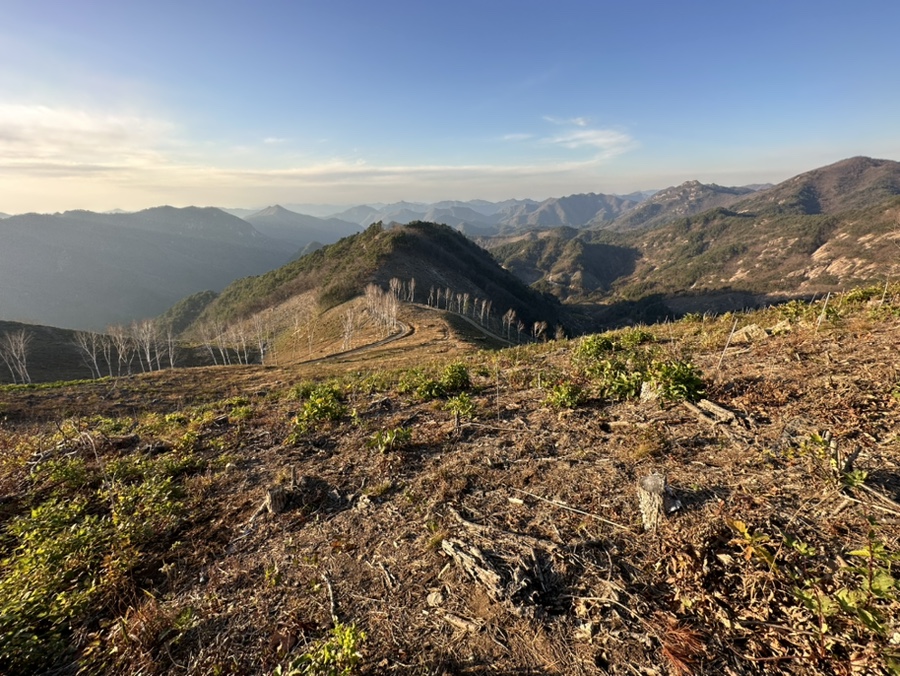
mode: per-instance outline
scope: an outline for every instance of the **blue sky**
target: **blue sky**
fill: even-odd
[[[147,207],[167,203],[250,207],[303,202],[348,204],[405,200],[541,198],[584,192],[620,193],[664,187],[692,179],[729,185],[776,181],[856,154],[900,160],[900,3],[859,1],[657,2],[383,0],[167,2],[0,0],[0,212]]]

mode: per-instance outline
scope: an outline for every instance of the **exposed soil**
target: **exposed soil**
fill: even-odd
[[[267,674],[321,642],[336,619],[362,628],[360,674],[638,674],[887,673],[900,648],[900,587],[865,601],[877,631],[835,602],[822,612],[821,599],[834,601],[840,589],[865,589],[866,567],[891,568],[885,560],[851,555],[877,542],[890,557],[900,552],[900,418],[897,320],[869,321],[862,313],[820,326],[794,323],[786,333],[727,348],[732,319],[651,327],[665,353],[690,354],[709,381],[706,397],[720,409],[654,400],[611,403],[595,398],[572,410],[547,405],[548,388],[571,379],[590,385],[572,364],[573,340],[476,354],[437,313],[415,310],[406,319],[417,331],[374,354],[350,355],[331,365],[194,370],[160,374],[104,387],[3,393],[6,438],[37,430],[65,414],[137,416],[148,410],[170,411],[239,394],[249,398],[256,417],[241,422],[225,417],[203,432],[210,461],[227,451],[230,463],[192,478],[192,512],[173,542],[161,543],[118,603],[120,622],[89,623],[72,637],[75,659],[92,636],[109,650],[106,673]],[[440,348],[469,365],[476,416],[459,419],[439,400],[424,402],[389,387],[367,395],[362,387],[349,393],[347,404],[357,414],[291,439],[291,421],[299,402],[274,395],[310,375],[375,374],[377,366],[406,367],[434,360]],[[680,505],[655,532],[644,532],[636,498],[636,482],[654,471],[665,475]],[[292,469],[300,479],[282,512],[254,515],[272,486],[288,488]],[[402,427],[412,430],[411,443],[385,452],[371,446],[374,433]],[[25,475],[7,473],[8,498],[27,504]],[[741,318],[771,330],[778,318],[771,312]],[[173,632],[171,619],[187,608],[195,621]],[[848,465],[833,469],[828,435]],[[845,471],[867,472],[856,484]]]

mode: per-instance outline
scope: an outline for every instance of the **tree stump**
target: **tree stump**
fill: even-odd
[[[640,479],[637,486],[638,499],[643,525],[645,531],[656,531],[663,517],[681,508],[681,502],[674,496],[674,492],[667,484],[665,475],[654,473]]]
[[[264,505],[270,514],[278,514],[284,511],[288,500],[288,494],[281,485],[277,485],[267,489]]]

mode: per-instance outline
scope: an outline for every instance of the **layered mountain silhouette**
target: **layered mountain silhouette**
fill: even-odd
[[[569,310],[553,310],[544,294],[551,293],[569,304],[633,302],[651,296],[670,298],[735,293],[771,297],[815,294],[900,274],[900,162],[857,157],[806,172],[775,186],[724,187],[692,181],[660,191],[620,196],[589,193],[545,200],[457,201],[357,206],[326,218],[298,213],[277,205],[238,217],[216,208],[162,206],[133,213],[66,212],[59,214],[24,214],[0,219],[0,319],[74,328],[97,328],[159,314],[185,298],[207,290],[189,305],[192,317],[204,312],[231,316],[256,311],[300,291],[315,290],[322,305],[333,305],[356,295],[369,280],[385,285],[390,277],[418,278],[420,287],[435,285],[495,299],[524,315],[550,320]],[[502,270],[472,240],[491,251],[506,270]],[[360,230],[383,221],[373,232]]]
[[[237,277],[266,271],[285,262],[293,252],[282,243],[264,236],[245,221],[214,208],[186,208],[160,207],[131,214],[99,214],[82,210],[51,215],[27,214],[0,220],[0,289],[0,318],[79,329],[101,329],[107,325],[157,315],[179,299],[200,289],[220,289]]]
[[[673,299],[695,297],[700,308],[709,298],[722,297],[738,306],[793,296],[807,296],[897,277],[900,273],[900,162],[857,157],[807,172],[760,192],[691,183],[657,193],[608,229],[582,230],[558,229],[538,234],[481,240],[503,264],[529,284],[571,301],[635,301],[653,296],[671,299],[662,309],[688,306]]]
[[[314,242],[331,243],[342,237],[360,232],[360,226],[337,218],[323,219],[291,211],[279,205],[275,205],[244,217],[259,232],[268,237],[290,243],[299,251]]]

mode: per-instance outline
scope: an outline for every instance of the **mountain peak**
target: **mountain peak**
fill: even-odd
[[[265,208],[252,215],[254,217],[274,217],[297,214],[293,212],[277,204]]]

